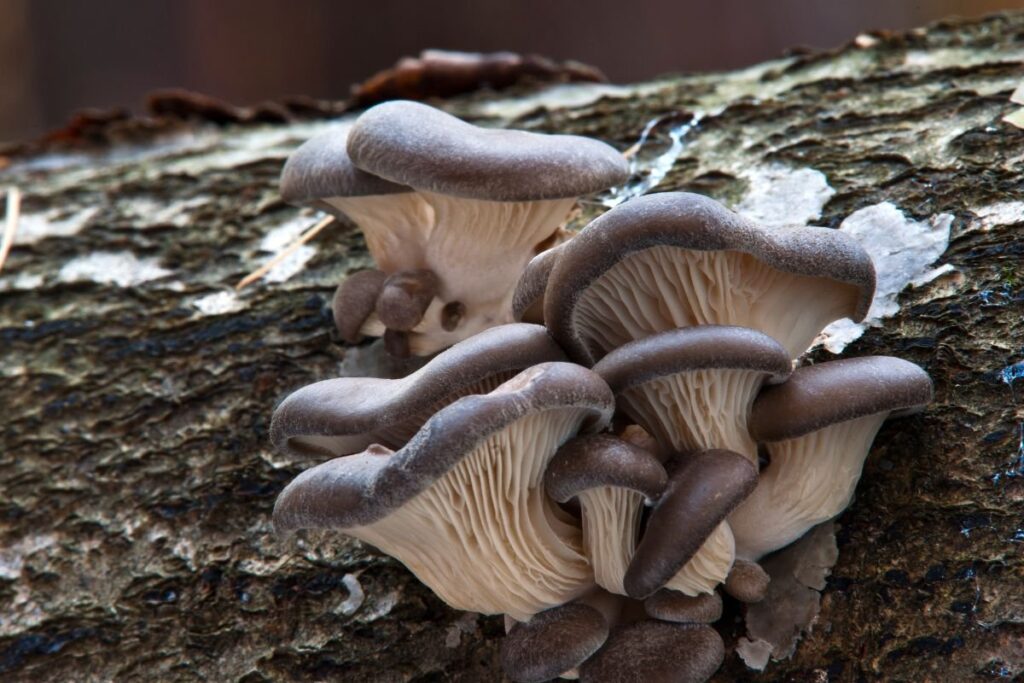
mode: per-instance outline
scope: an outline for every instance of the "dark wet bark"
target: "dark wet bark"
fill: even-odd
[[[306,463],[285,460],[269,450],[266,425],[275,402],[300,385],[337,374],[347,354],[330,325],[330,293],[346,272],[369,264],[361,238],[337,225],[316,240],[316,253],[293,278],[251,286],[238,300],[201,298],[225,291],[268,256],[257,248],[263,235],[289,221],[316,222],[278,201],[275,188],[282,157],[313,130],[307,124],[243,125],[91,123],[87,141],[71,135],[69,153],[44,149],[10,160],[0,180],[26,192],[21,238],[31,235],[33,213],[69,221],[64,232],[16,247],[0,279],[0,404],[4,413],[0,465],[0,680],[136,680],[495,680],[501,620],[450,611],[395,562],[335,536],[312,535],[287,543],[272,537],[269,519],[275,495]],[[790,58],[744,72],[679,78],[661,88],[569,108],[549,107],[495,123],[593,135],[627,149],[650,119],[685,111],[705,114],[657,190],[689,188],[735,204],[747,190],[742,170],[764,162],[820,170],[835,190],[819,223],[834,226],[856,209],[888,200],[917,220],[948,212],[956,216],[946,261],[958,272],[902,294],[900,313],[847,348],[847,354],[890,353],[924,365],[936,381],[936,401],[925,414],[887,425],[879,436],[852,506],[840,519],[839,560],[823,594],[820,621],[792,658],[753,676],[730,653],[720,681],[974,680],[1018,676],[1024,669],[1024,458],[1020,445],[1024,406],[1000,371],[1024,359],[1024,244],[1020,206],[995,210],[997,203],[1024,200],[1024,132],[1002,121],[1024,60],[1024,15],[942,25],[905,35],[865,37],[834,53]],[[447,103],[454,112],[470,114],[497,96],[484,93]],[[110,253],[114,261],[76,259]]]

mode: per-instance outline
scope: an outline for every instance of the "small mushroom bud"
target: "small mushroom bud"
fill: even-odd
[[[332,308],[335,324],[341,337],[346,343],[353,344],[358,343],[361,338],[360,329],[366,319],[373,313],[379,296],[387,278],[386,274],[379,270],[371,269],[357,272],[347,277],[336,290],[332,302]]]
[[[466,312],[466,307],[461,301],[454,301],[446,304],[441,311],[441,327],[446,331],[454,331],[460,323]]]
[[[425,269],[398,271],[388,277],[384,284],[376,303],[376,312],[382,323],[389,329],[404,332],[410,331],[421,321],[426,310],[439,288],[438,278],[432,271]]]
[[[745,603],[756,603],[764,600],[770,581],[770,577],[758,563],[745,560],[737,559],[724,585],[725,591],[734,598]]]
[[[385,349],[388,354],[397,358],[408,358],[410,353],[408,333],[391,329],[387,329],[383,336]]]

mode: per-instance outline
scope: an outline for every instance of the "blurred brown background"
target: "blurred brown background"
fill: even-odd
[[[583,61],[601,68],[614,82],[633,82],[669,72],[728,69],[764,60],[795,46],[833,47],[870,28],[905,29],[951,15],[973,16],[1004,9],[1024,9],[1024,0],[718,0],[634,1],[499,0],[0,0],[0,141],[30,138],[64,122],[74,111],[86,107],[139,107],[145,93],[159,87],[182,86],[243,104],[294,94],[343,99],[350,85],[405,56],[429,47],[478,51],[509,50]]]

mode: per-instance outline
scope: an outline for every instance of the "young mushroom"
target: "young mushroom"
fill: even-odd
[[[597,218],[563,247],[550,273],[544,305],[544,322],[571,358],[588,366],[627,342],[675,328],[710,324],[733,325],[756,329],[779,341],[792,359],[802,354],[825,325],[839,318],[862,319],[871,304],[876,275],[869,256],[855,240],[835,230],[810,227],[773,231],[764,229],[704,196],[675,192],[650,195],[631,200]]]
[[[313,528],[337,529],[375,546],[402,562],[443,600],[455,608],[489,614],[505,614],[524,622],[536,613],[573,600],[594,586],[592,568],[583,554],[581,532],[575,521],[545,495],[542,478],[546,465],[560,445],[577,434],[601,431],[607,426],[614,408],[612,393],[598,376],[583,367],[565,363],[544,363],[527,369],[487,394],[465,396],[433,415],[410,441],[397,452],[377,445],[357,454],[334,459],[303,472],[283,490],[274,507],[274,525],[280,531]]]
[[[354,194],[345,182],[334,186],[320,179],[315,184],[316,202],[351,218],[365,234],[368,248],[379,269],[389,275],[405,271],[431,272],[437,278],[436,289],[415,326],[401,331],[414,355],[429,355],[488,327],[512,321],[511,299],[514,286],[529,259],[564,238],[559,229],[580,196],[596,192],[624,181],[629,167],[619,152],[602,142],[582,137],[479,128],[425,104],[396,100],[372,107],[361,115],[348,133],[343,156],[338,140],[344,133],[325,134],[308,141],[286,164],[281,191],[287,197],[312,197],[306,187],[292,188],[313,175],[306,167],[312,162],[322,169],[324,156],[336,157],[341,168],[353,165],[374,177],[390,180],[390,194]],[[374,315],[363,326],[363,333],[381,337],[389,322]],[[348,181],[347,172],[334,175]]]
[[[738,557],[753,561],[800,538],[808,529],[837,515],[849,505],[874,437],[887,418],[921,410],[932,398],[932,381],[920,367],[896,357],[870,356],[829,362],[797,369],[786,383],[764,389],[754,402],[750,421],[751,435],[760,442],[766,443],[770,458],[753,493],[728,518],[735,534]]]
[[[416,372],[398,380],[358,377],[335,378],[308,385],[289,395],[274,412],[270,429],[271,441],[277,449],[302,457],[313,455],[331,457],[358,452],[374,442],[393,449],[402,447],[438,409],[467,394],[486,393],[525,369],[537,364],[565,359],[563,353],[541,326],[526,324],[510,324],[491,329],[457,344],[434,358]]]
[[[616,396],[619,409],[655,438],[663,452],[676,453],[723,447],[742,454],[757,463],[757,446],[749,434],[747,423],[751,405],[763,384],[781,382],[791,373],[791,362],[787,352],[775,340],[756,330],[731,326],[704,325],[657,333],[623,345],[608,354],[593,368],[609,384]]]
[[[514,624],[502,642],[500,655],[503,670],[509,678],[517,683],[538,683],[558,677],[576,668],[601,647],[607,639],[610,626],[600,611],[578,601],[546,610],[535,615],[527,622]]]
[[[580,682],[585,683],[623,683],[637,681],[648,683],[702,683],[712,676],[724,660],[724,644],[721,637],[711,626],[670,623],[653,620],[644,620],[614,628],[603,647],[580,667]]]
[[[625,596],[623,577],[634,551],[645,501],[657,500],[667,484],[667,476],[663,467],[650,452],[608,434],[600,434],[575,438],[561,447],[549,464],[544,479],[546,491],[557,502],[566,503],[574,498],[578,499],[581,511],[584,550],[593,567],[596,583],[609,592]]]
[[[669,484],[652,511],[623,581],[627,594],[636,599],[645,599],[659,589],[667,586],[690,595],[713,592],[714,588],[726,578],[733,564],[732,548],[718,557],[719,565],[713,575],[698,583],[689,577],[679,577],[680,571],[705,547],[710,536],[721,528],[726,517],[754,488],[757,482],[757,467],[744,456],[727,450],[708,450],[678,455],[669,465]]]

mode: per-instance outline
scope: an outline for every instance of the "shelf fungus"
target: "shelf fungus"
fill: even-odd
[[[437,410],[466,395],[486,393],[525,369],[541,363],[566,360],[564,354],[541,326],[526,324],[510,324],[493,328],[457,344],[438,355],[417,371],[401,379],[347,377],[324,380],[304,387],[288,396],[273,414],[270,431],[271,441],[278,449],[300,457],[312,456],[331,457],[355,453],[375,443],[394,449],[401,448]]]
[[[544,322],[572,359],[590,366],[621,345],[669,329],[712,324],[741,326],[761,331],[778,341],[793,359],[801,355],[829,322],[846,317],[862,320],[871,304],[876,275],[869,256],[853,238],[832,229],[809,227],[774,230],[764,229],[710,199],[694,194],[673,192],[645,196],[626,202],[594,220],[561,250],[548,278],[544,299]]]
[[[615,149],[597,140],[571,135],[548,135],[515,130],[480,128],[426,105],[407,101],[392,101],[370,108],[347,130],[332,131],[310,139],[288,159],[281,179],[282,194],[287,201],[313,204],[349,218],[361,228],[377,268],[388,277],[379,294],[393,303],[380,303],[368,314],[362,295],[350,295],[344,282],[335,302],[336,323],[346,340],[353,339],[352,328],[370,336],[389,335],[389,350],[427,356],[489,327],[512,321],[511,300],[515,283],[531,258],[558,243],[566,234],[561,228],[580,197],[620,183],[628,176],[628,164]]]
[[[593,587],[593,571],[583,552],[581,533],[574,520],[545,495],[542,481],[547,464],[561,444],[580,433],[604,430],[613,412],[613,397],[604,382],[590,370],[567,363],[544,363],[525,370],[487,394],[467,395],[435,413],[406,445],[396,451],[375,444],[360,453],[330,460],[300,474],[279,496],[274,509],[274,526],[282,531],[310,528],[337,529],[375,546],[401,561],[442,599],[453,607],[488,614],[505,614],[524,622],[537,612],[569,602]]]
[[[932,398],[932,381],[918,365],[894,357],[870,356],[829,362],[800,368],[784,384],[764,389],[753,405],[750,424],[752,436],[765,444],[771,458],[752,494],[730,515],[739,557],[753,561],[794,541],[816,525],[837,515],[849,505],[875,435],[887,418],[921,410]]]

